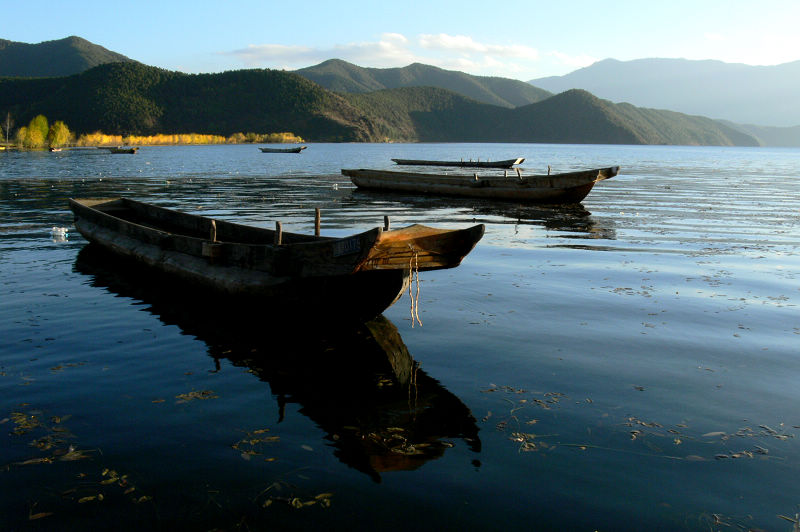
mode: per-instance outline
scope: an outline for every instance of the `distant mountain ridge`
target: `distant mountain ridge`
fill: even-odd
[[[758,141],[748,135],[704,117],[693,117],[667,111],[641,109],[625,104],[620,105],[602,100],[583,90],[570,90],[542,101],[513,109],[483,104],[447,90],[430,87],[408,87],[359,94],[351,93],[343,96],[370,117],[377,135],[400,140],[430,142],[505,142],[534,143],[653,144],[727,145],[756,146]]]
[[[731,145],[758,146],[758,141],[747,131],[703,117],[613,103],[581,90],[569,90],[555,96],[521,81],[472,75],[419,64],[387,69],[363,68],[337,59],[295,73],[264,69],[241,70],[214,74],[186,74],[144,65],[76,37],[32,45],[0,41],[0,60],[28,54],[28,76],[0,77],[0,100],[18,125],[27,123],[38,114],[66,122],[75,133],[88,133],[99,130],[109,134],[203,133],[229,136],[238,132],[292,132],[311,141],[396,142],[437,141]],[[60,76],[43,68],[62,53],[80,73]],[[82,71],[92,60],[101,64]]]
[[[800,61],[773,66],[753,66],[708,60],[700,61],[681,59],[641,59],[629,61],[607,59],[565,75],[529,80],[532,85],[557,93],[574,88],[586,90],[601,98],[617,102],[626,102],[637,106],[663,109],[727,120],[741,124],[758,124],[763,126],[784,127],[800,125],[800,104],[797,96],[800,92]]]
[[[50,77],[67,76],[85,71],[101,64],[117,62],[132,62],[133,60],[76,36],[71,36],[63,39],[43,42],[36,44],[30,44],[0,39],[0,76],[21,77]]]
[[[290,131],[310,141],[390,142],[394,141],[503,142],[735,145],[757,145],[756,139],[709,119],[606,102],[582,90],[569,91],[535,103],[513,109],[483,103],[446,89],[431,87],[406,87],[362,93],[334,93],[292,72],[259,69],[191,75],[128,62],[101,65],[80,74],[57,78],[0,78],[0,100],[6,104],[18,125],[27,123],[38,114],[65,122],[72,130],[82,134],[99,130],[110,134],[203,133],[229,136],[237,132],[275,132]]]
[[[498,77],[476,76],[456,71],[451,71],[428,65],[416,63],[400,68],[367,68],[358,66],[339,59],[331,59],[314,66],[300,69],[295,72],[329,90],[347,93],[364,93],[386,89],[429,86],[451,90],[480,102],[511,108],[539,102],[553,95],[549,92],[532,86],[522,81]]]

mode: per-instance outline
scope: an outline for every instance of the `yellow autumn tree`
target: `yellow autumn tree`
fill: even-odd
[[[56,121],[50,128],[48,133],[47,140],[50,147],[60,147],[68,144],[72,136],[72,135],[69,129],[63,121]]]

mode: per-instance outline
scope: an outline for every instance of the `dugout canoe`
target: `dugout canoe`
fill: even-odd
[[[276,305],[290,312],[302,310],[313,313],[330,313],[335,317],[373,318],[393,304],[408,286],[410,272],[452,268],[458,266],[484,234],[484,225],[477,225],[464,229],[440,229],[417,224],[394,230],[378,227],[342,238],[282,232],[278,223],[275,230],[243,225],[177,211],[125,198],[69,199],[76,228],[88,241],[207,292],[212,296],[235,297],[247,304]]]
[[[396,164],[401,165],[430,166],[459,167],[492,168],[507,169],[523,163],[525,158],[515,158],[515,159],[492,161],[487,160],[483,161],[478,160],[474,161],[470,160],[466,161],[462,160],[458,161],[415,160],[409,159],[392,159]]]
[[[298,146],[300,147],[285,148],[281,148],[259,147],[262,153],[299,153],[303,150],[307,148],[307,146]]]
[[[494,199],[551,204],[578,203],[585,198],[597,182],[616,176],[619,171],[619,166],[554,174],[524,176],[519,170],[515,173],[506,172],[502,175],[456,174],[435,174],[366,169],[342,169],[340,173],[349,177],[356,186],[367,189]]]

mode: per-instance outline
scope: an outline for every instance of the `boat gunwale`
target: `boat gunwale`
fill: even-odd
[[[519,158],[491,161],[466,161],[422,160],[411,159],[391,158],[392,161],[399,165],[410,166],[426,166],[449,167],[464,167],[487,168],[511,168],[515,165],[522,164],[526,158]]]

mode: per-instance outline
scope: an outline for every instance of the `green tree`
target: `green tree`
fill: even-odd
[[[39,147],[43,146],[49,132],[49,126],[47,118],[43,115],[40,114],[32,119],[28,126],[29,134],[29,139],[36,139],[38,143],[30,147]],[[39,134],[32,134],[35,130]]]
[[[23,147],[27,146],[28,128],[24,126],[17,130],[15,139],[18,146]]]
[[[69,129],[63,121],[56,121],[50,128],[48,133],[47,140],[50,147],[60,147],[69,143],[72,135]]]
[[[46,142],[46,138],[39,129],[31,129],[30,126],[27,130],[27,136],[25,144],[25,147],[35,149],[44,147]]]

